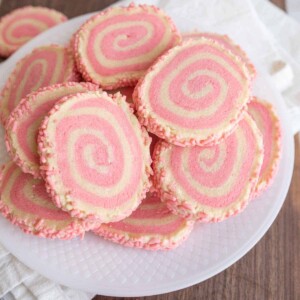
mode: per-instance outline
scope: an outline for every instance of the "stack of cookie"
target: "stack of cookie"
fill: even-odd
[[[239,213],[270,184],[278,168],[281,150],[281,132],[279,120],[272,105],[253,96],[250,88],[257,72],[245,52],[228,37],[212,33],[193,33],[181,35],[170,18],[156,7],[145,5],[110,8],[92,17],[75,32],[68,47],[53,45],[38,48],[21,60],[9,78],[1,94],[0,113],[2,122],[6,129],[6,145],[13,162],[7,163],[2,170],[0,189],[1,196],[0,209],[3,215],[26,232],[48,238],[70,239],[89,230],[104,238],[124,245],[154,250],[174,248],[186,239],[196,222],[217,222]]]

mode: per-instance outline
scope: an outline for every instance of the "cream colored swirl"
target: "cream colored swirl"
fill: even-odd
[[[41,182],[40,180],[31,178],[33,179],[32,180],[28,180],[25,184],[24,189],[24,197],[25,195],[26,199],[30,199],[31,202],[42,207],[47,208],[53,210],[57,210],[59,209],[55,207],[49,197],[46,198],[41,195],[36,193],[36,188]]]
[[[5,30],[5,37],[10,43],[15,44],[22,44],[27,41],[31,38],[33,37],[30,33],[27,35],[16,36],[14,32],[17,32],[19,28],[26,27],[26,26],[35,27],[36,31],[36,32],[40,32],[44,31],[49,28],[48,27],[44,22],[30,18],[23,18],[25,19],[21,19],[17,20]]]
[[[128,224],[136,226],[150,226],[154,224],[156,225],[154,226],[161,226],[166,225],[178,220],[178,218],[177,216],[170,213],[168,216],[160,219],[143,219],[127,218],[121,222],[125,223],[123,224]]]
[[[76,73],[74,67],[74,62],[68,49],[60,46],[52,45],[37,48],[31,53],[18,62],[15,69],[7,81],[4,89],[2,93],[1,110],[1,115],[4,122],[9,115],[20,101],[25,96],[41,87],[57,83],[69,81],[76,81]]]
[[[21,169],[23,172],[32,174],[36,178],[41,178],[39,167],[40,167],[40,159],[37,150],[37,137],[39,128],[43,120],[47,114],[53,107],[62,97],[80,92],[99,90],[98,86],[88,83],[79,83],[71,82],[69,83],[57,84],[38,89],[36,92],[30,93],[27,97],[22,100],[8,119],[6,129],[6,138],[8,150],[12,158]]]
[[[92,184],[90,181],[82,177],[80,170],[78,170],[77,165],[70,163],[71,171],[76,182],[80,186],[84,186],[85,190],[100,197],[114,197],[124,190],[133,174],[122,173],[121,179],[112,186],[107,187],[103,186],[99,190],[99,185]],[[107,165],[100,165],[96,162],[92,160],[93,156],[85,156],[85,162],[89,168],[94,168],[98,173],[107,174],[109,171],[109,165],[112,165],[115,160],[114,155],[113,147],[100,130],[89,129],[89,134],[91,134],[105,144],[108,157]],[[127,153],[131,153],[130,146],[127,139],[122,133],[122,127],[114,120],[114,116],[112,114],[108,114],[105,110],[84,109],[73,114],[72,112],[67,116],[74,116],[82,114],[85,114],[97,116],[101,115],[101,118],[106,121],[111,123],[117,133],[118,138],[121,142],[123,146],[122,152],[124,156]],[[80,136],[85,134],[86,130],[84,129],[77,129],[72,132],[67,139],[70,161],[76,161],[75,144]],[[129,170],[134,163],[134,159],[130,154],[124,162],[124,169]],[[97,144],[93,145],[97,150]]]
[[[204,86],[200,85],[197,91],[193,93],[189,91],[187,87],[189,82],[202,75],[208,76],[220,85],[220,92],[209,107],[192,110],[185,109],[183,105],[178,105],[170,95],[170,86],[176,77],[180,76],[183,71],[194,64],[202,61],[203,60],[211,60],[217,63],[233,75],[233,76],[241,85],[244,79],[241,73],[237,72],[224,58],[210,53],[200,53],[184,60],[181,64],[176,66],[176,69],[169,73],[164,79],[161,84],[160,93],[160,97],[162,100],[162,106],[166,109],[168,109],[175,114],[181,116],[188,116],[189,118],[208,117],[214,115],[225,101],[228,94],[229,87],[227,81],[222,75],[213,70],[204,68],[200,70],[196,69],[186,77],[183,84],[180,88],[185,95],[189,98],[195,99],[199,101],[204,97],[212,93],[214,88],[211,84]],[[151,86],[149,84],[148,93]]]
[[[137,205],[148,181],[148,176],[146,172],[149,156],[149,146],[143,140],[143,134],[137,120],[132,114],[123,99],[117,104],[105,93],[88,92],[67,97],[61,104],[60,108],[54,111],[47,122],[46,137],[51,146],[49,150],[53,155],[47,156],[47,166],[54,170],[54,178],[46,178],[50,183],[53,190],[59,194],[63,206],[69,211],[80,209],[85,214],[93,214],[108,222],[115,218],[121,218],[124,213],[130,213]],[[48,150],[42,148],[39,152]]]
[[[146,29],[147,34],[139,40],[135,42],[130,44],[126,47],[121,47],[117,44],[121,41],[119,40],[125,40],[129,37],[123,34],[116,37],[113,41],[113,50],[117,52],[119,51],[124,52],[132,51],[135,48],[140,47],[146,44],[151,37],[153,36],[154,32],[153,25],[148,23],[144,21],[138,21],[134,22],[124,22],[120,24],[114,24],[105,29],[98,34],[95,40],[94,46],[94,52],[98,62],[100,64],[107,68],[114,68],[116,65],[116,59],[108,59],[106,52],[99,51],[103,42],[103,38],[108,35],[114,36],[113,33],[115,30],[122,29],[132,26],[140,26]],[[118,66],[124,67],[130,65],[137,64],[143,59],[147,62],[153,61],[162,50],[164,46],[165,42],[161,41],[151,52],[146,55],[143,53],[134,57],[130,58],[123,59],[118,62]]]
[[[200,166],[205,172],[212,173],[219,171],[219,170],[222,166],[226,158],[226,151],[227,147],[225,143],[221,143],[218,147],[220,152],[216,161],[211,165],[207,165],[204,160],[207,160],[212,159],[216,152],[216,148],[214,147],[206,149],[205,149],[199,154],[198,158],[198,162]]]
[[[258,179],[260,169],[262,165],[263,157],[263,152],[262,137],[252,118],[247,114],[231,135],[217,145],[206,147],[182,147],[170,145],[165,146],[161,145],[162,148],[158,155],[159,159],[154,162],[154,170],[158,175],[163,170],[163,176],[157,176],[156,180],[160,189],[167,192],[164,199],[178,214],[189,215],[194,219],[201,218],[208,213],[208,219],[213,218],[223,218],[237,211],[250,200],[250,196]],[[171,196],[172,201],[168,201]]]
[[[16,95],[14,101],[15,101],[14,105],[17,105],[20,100],[24,95],[24,88],[28,83],[30,78],[31,81],[32,79],[32,70],[37,66],[41,66],[42,69],[38,77],[36,78],[37,80],[33,86],[31,87],[32,91],[33,91],[41,87],[44,77],[47,73],[48,65],[49,62],[43,59],[39,59],[34,61],[33,62],[30,66],[26,68],[24,76],[22,77],[22,81],[20,82],[17,90],[15,94]],[[8,99],[10,96],[10,94],[8,94]]]
[[[215,143],[231,132],[244,113],[246,104],[249,99],[249,78],[245,67],[236,56],[216,42],[204,38],[196,41],[189,41],[173,48],[160,58],[139,83],[135,90],[134,99],[141,122],[153,133],[171,143],[182,146],[193,145],[206,145]]]
[[[115,8],[109,9],[95,16],[86,22],[77,33],[74,45],[77,55],[76,57],[78,66],[85,78],[99,84],[107,88],[112,88],[126,85],[119,82],[121,79],[132,82],[138,79],[154,61],[158,57],[167,50],[180,42],[180,38],[169,18],[156,8],[144,5],[127,8]]]
[[[245,159],[246,152],[240,151],[236,159],[232,168],[230,176],[219,185],[210,187],[206,185],[201,183],[192,176],[189,171],[189,165],[188,161],[189,155],[189,148],[185,148],[183,153],[182,168],[184,175],[190,183],[190,186],[198,192],[199,194],[208,196],[209,197],[220,197],[228,195],[236,186],[236,185],[239,180],[241,167]],[[220,172],[224,167],[224,163],[226,159],[226,151],[225,153],[227,147],[225,143],[219,146],[215,146],[214,148],[219,148],[220,152],[216,161],[209,167],[206,165],[202,155],[203,151],[214,151],[209,149],[202,150],[199,154],[199,165],[203,170],[205,174]],[[241,128],[239,128],[232,134],[236,135],[237,143],[237,149],[244,149],[247,145],[246,138]],[[188,197],[187,193],[184,194]]]
[[[10,162],[5,165],[3,173],[4,182],[3,180],[0,185],[1,195],[1,202],[4,203],[14,217],[23,220],[23,222],[28,222],[30,227],[30,219],[37,220],[43,219],[49,223],[53,220],[60,223],[55,223],[53,228],[59,228],[69,224],[72,220],[69,215],[55,207],[48,194],[46,191],[45,186],[43,181],[38,179],[34,179],[31,175],[23,173],[13,162]],[[31,226],[35,225],[33,222]]]

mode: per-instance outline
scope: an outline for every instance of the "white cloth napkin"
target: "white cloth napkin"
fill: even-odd
[[[6,250],[1,244],[0,246],[0,296],[5,300],[33,300],[37,299],[42,300],[90,300],[93,296],[93,295],[80,291],[78,291],[62,286],[47,279],[27,267]]]
[[[259,18],[259,22],[263,24],[266,29],[266,34],[273,48],[276,49],[277,54],[280,58],[278,59],[285,63],[285,68],[278,73],[273,75],[275,86],[279,88],[283,85],[282,93],[290,112],[292,129],[295,134],[300,131],[300,24],[294,19],[288,16],[282,11],[268,1],[262,0],[252,0],[253,6]]]
[[[265,0],[250,0],[246,1],[234,0],[212,0],[208,2],[204,0],[137,0],[136,2],[152,3],[164,9],[188,31],[192,30],[213,31],[229,34],[236,42],[241,42],[255,63],[261,65],[271,75],[274,82],[274,86],[282,92],[291,113],[294,133],[300,129],[300,25],[281,11]],[[67,299],[82,300],[91,299],[93,295],[67,288],[45,278],[27,267],[0,245],[0,298],[7,300],[17,299],[28,300],[53,300]],[[193,28],[193,19],[203,17],[203,28]],[[243,35],[234,33],[239,30],[248,31],[248,45],[241,39]],[[132,0],[119,2],[118,4],[128,4]],[[258,31],[262,33],[257,37]]]

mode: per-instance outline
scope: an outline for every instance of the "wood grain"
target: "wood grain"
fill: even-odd
[[[192,287],[184,289],[180,291],[157,296],[140,298],[150,300],[174,300],[178,299],[191,300],[195,299],[222,300],[266,300],[300,300],[300,294],[300,177],[300,136],[295,137],[296,154],[296,158],[293,176],[289,192],[285,202],[277,218],[267,233],[257,245],[246,255],[240,260],[232,266],[218,275],[206,281]],[[0,16],[10,11],[15,8],[27,5],[41,5],[57,9],[64,13],[70,18],[79,15],[89,12],[99,10],[116,1],[113,0],[98,1],[94,0],[64,0],[4,0],[0,9]],[[111,297],[97,296],[94,300],[108,300],[117,299]],[[282,8],[286,7],[283,0],[272,1]]]
[[[286,1],[284,0],[272,0],[271,2],[283,10],[286,10]]]

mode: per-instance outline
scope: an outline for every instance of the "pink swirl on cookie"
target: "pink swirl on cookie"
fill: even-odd
[[[277,172],[281,156],[282,144],[281,146],[282,139],[281,126],[280,121],[276,112],[272,104],[269,103],[255,97],[254,96],[248,106],[248,111],[250,115],[255,121],[257,126],[261,132],[263,137],[264,151],[265,154],[259,178],[258,183],[255,190],[254,197],[267,188],[272,182]]]
[[[253,80],[256,76],[256,71],[255,67],[244,50],[232,40],[229,36],[210,32],[195,32],[193,33],[187,33],[183,34],[183,40],[195,39],[199,39],[203,37],[206,38],[211,39],[219,43],[225,48],[229,50],[234,54],[240,58],[245,64],[248,70],[250,78]]]
[[[113,7],[105,10],[94,16],[83,25],[75,36],[74,43],[74,50],[77,66],[85,80],[99,84],[103,89],[113,89],[119,87],[134,85],[157,58],[167,50],[180,43],[181,38],[171,19],[155,6],[143,5],[136,6],[132,4],[127,7]]]
[[[241,211],[248,203],[251,195],[257,183],[263,159],[263,146],[262,137],[252,118],[247,113],[243,119],[238,125],[234,132],[217,145],[208,147],[181,147],[169,144],[165,142],[158,142],[153,157],[154,180],[156,188],[160,191],[162,199],[173,212],[187,218],[199,220],[206,222],[214,222],[222,220]]]
[[[7,81],[1,95],[0,114],[2,122],[5,123],[9,115],[20,101],[24,97],[31,92],[35,91],[39,88],[53,84],[71,81],[77,81],[78,77],[78,73],[76,71],[73,58],[70,50],[64,47],[56,45],[51,45],[47,46],[44,46],[37,48],[18,62],[14,70]]]
[[[47,114],[53,107],[58,100],[68,95],[75,94],[80,92],[93,91],[99,90],[98,86],[90,83],[85,83],[69,82],[67,83],[57,84],[38,89],[37,91],[31,93],[21,100],[21,101],[10,115],[7,121],[6,128],[6,145],[11,157],[15,162],[23,171],[23,172],[32,174],[35,178],[40,178],[39,161],[39,156],[37,152],[37,134],[42,121]]]
[[[163,250],[172,249],[176,247],[186,240],[192,229],[194,222],[185,220],[171,213],[166,204],[162,203],[156,191],[151,193],[148,193],[146,197],[135,211],[128,217],[118,222],[103,224],[98,228],[93,230],[94,233],[110,241],[131,247],[142,248],[149,250]]]
[[[55,105],[43,122],[39,131],[38,148],[41,159],[41,171],[56,205],[70,212],[72,216],[96,218],[104,222],[111,222],[121,220],[130,214],[139,204],[150,187],[149,177],[152,172],[150,167],[151,161],[149,150],[150,139],[147,133],[140,125],[123,97],[110,98],[106,92],[87,92],[73,95],[64,98]]]
[[[85,231],[100,225],[99,224],[73,218],[67,213],[60,210],[59,208],[55,207],[46,191],[44,181],[39,179],[34,179],[31,175],[23,173],[19,167],[12,162],[8,162],[2,169],[0,187],[0,211],[9,221],[18,226],[26,233],[32,234],[48,238],[70,239],[79,236],[83,236]]]
[[[144,78],[140,80],[134,91],[133,98],[140,121],[151,132],[171,143],[182,146],[215,144],[232,132],[238,122],[243,116],[249,97],[249,87],[250,83],[248,73],[245,67],[238,58],[220,44],[214,41],[204,38],[194,41],[188,41],[179,46],[175,47],[159,58],[157,62],[150,68]]]
[[[0,23],[0,56],[9,56],[25,43],[42,32],[67,20],[67,17],[61,13],[55,10],[44,7],[39,7],[27,6],[15,10],[1,18]]]

